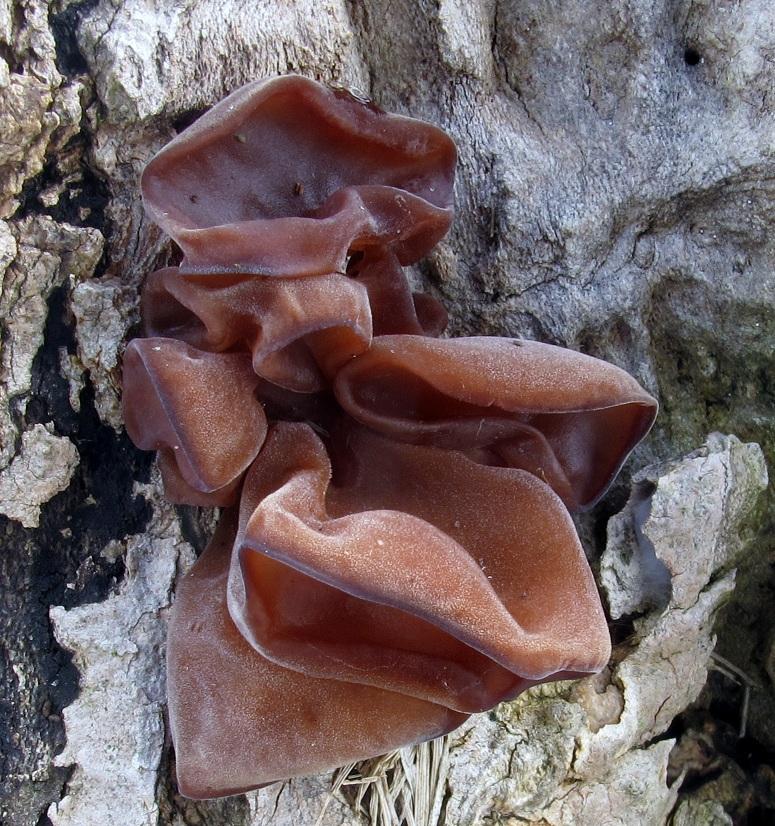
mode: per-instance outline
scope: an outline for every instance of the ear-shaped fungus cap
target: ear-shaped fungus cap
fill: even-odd
[[[429,251],[448,229],[452,215],[452,190],[456,151],[452,139],[433,125],[386,113],[345,91],[331,89],[299,76],[290,76],[249,84],[228,96],[162,149],[147,166],[142,177],[143,199],[149,215],[183,248],[182,270],[192,272],[225,271],[290,276],[343,272],[347,254],[374,246],[390,246],[402,264],[413,263]]]
[[[375,338],[371,349],[346,365],[337,376],[334,387],[337,400],[350,415],[371,428],[402,441],[465,450],[481,461],[526,469],[551,485],[570,509],[588,508],[600,498],[637,442],[647,433],[656,415],[657,403],[626,372],[605,362],[570,350],[525,340],[482,337],[443,340],[401,335]]]
[[[320,679],[274,664],[252,649],[231,620],[226,605],[227,574],[236,521],[233,514],[225,513],[209,547],[178,586],[169,629],[167,662],[170,726],[175,747],[178,784],[181,793],[196,800],[240,793],[277,780],[323,771],[442,735],[460,725],[466,717],[442,706],[357,683]]]
[[[565,508],[549,487],[525,471],[477,465],[458,452],[396,443],[361,428],[344,427],[337,453],[343,484],[329,485],[330,467],[325,448],[308,425],[280,423],[271,429],[264,450],[246,478],[237,535],[228,514],[211,546],[184,581],[174,606],[168,644],[170,724],[176,749],[179,787],[189,797],[209,797],[235,793],[280,779],[315,772],[436,736],[462,723],[465,711],[484,709],[543,680],[576,676],[601,668],[610,653],[608,633],[592,577]]]
[[[222,274],[195,275],[182,273],[175,267],[151,273],[144,286],[142,306],[146,334],[150,336],[174,336],[202,350],[218,352],[244,346],[251,351],[254,372],[264,379],[289,390],[305,393],[317,392],[327,386],[327,380],[343,363],[367,349],[371,340],[371,311],[366,287],[351,278],[337,274],[296,279]]]
[[[607,661],[610,648],[606,624],[590,571],[566,509],[550,488],[526,471],[482,466],[457,452],[400,444],[357,427],[343,427],[338,472],[344,483],[328,488],[331,470],[326,449],[308,425],[274,425],[260,458],[246,477],[229,584],[229,608],[235,623],[252,646],[273,662],[313,676],[372,685],[467,712],[484,710],[539,681],[594,672]]]
[[[254,394],[258,379],[252,371],[249,355],[242,353],[216,354],[201,352],[177,340],[161,338],[134,339],[128,344],[123,361],[123,411],[127,431],[134,443],[143,450],[159,449],[166,496],[174,502],[204,505],[224,505],[233,502],[242,476],[259,451],[266,435],[266,417]]]

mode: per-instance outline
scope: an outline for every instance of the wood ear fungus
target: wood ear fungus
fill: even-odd
[[[390,114],[348,93],[293,76],[250,84],[223,100],[149,162],[141,183],[146,210],[183,250],[182,264],[150,274],[141,300],[146,336],[129,343],[124,359],[124,415],[130,437],[143,449],[158,450],[166,493],[172,501],[225,507],[214,540],[180,584],[168,633],[168,699],[180,791],[193,798],[217,797],[356,761],[443,734],[467,718],[538,683],[596,672],[609,660],[610,641],[597,590],[568,511],[596,503],[654,419],[657,404],[630,376],[610,364],[558,347],[497,337],[441,339],[447,312],[433,297],[413,294],[403,269],[433,248],[450,226],[456,151],[451,139],[435,126]]]

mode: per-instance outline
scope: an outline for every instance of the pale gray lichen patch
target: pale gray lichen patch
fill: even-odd
[[[30,75],[20,75],[14,73],[0,92],[0,134],[4,135],[0,143],[0,178],[4,182],[0,196],[0,215],[6,218],[12,215],[18,205],[17,197],[27,179],[41,171],[50,138],[59,124],[59,119],[52,109],[54,98],[52,86]]]
[[[113,823],[118,813],[122,826],[147,826],[158,821],[156,789],[164,742],[163,706],[165,698],[164,652],[167,614],[179,565],[189,566],[194,554],[182,537],[172,506],[156,506],[151,533],[128,537],[125,542],[126,574],[118,593],[101,602],[72,608],[52,607],[50,614],[58,642],[72,652],[80,674],[80,695],[64,712],[67,746],[54,760],[58,766],[76,766],[63,799],[50,807],[48,815],[55,826],[82,826],[87,823]],[[115,542],[104,552],[113,558],[116,552]],[[158,502],[158,489],[154,489],[153,501]]]
[[[715,641],[713,626],[716,613],[734,587],[735,573],[733,569],[745,547],[745,525],[768,479],[759,445],[742,443],[734,437],[713,434],[702,448],[679,461],[647,468],[636,476],[634,488],[641,491],[612,522],[608,546],[603,558],[603,583],[613,604],[643,606],[643,577],[611,576],[618,565],[631,566],[633,558],[633,534],[619,529],[622,521],[638,519],[640,533],[649,540],[655,559],[661,561],[669,571],[671,588],[667,602],[636,620],[634,636],[612,670],[611,683],[620,689],[624,706],[617,720],[580,736],[573,771],[584,777],[597,777],[613,757],[651,741],[666,730],[674,718],[697,697],[705,682]],[[649,479],[653,488],[643,508],[642,481]],[[626,597],[621,590],[624,581],[634,585]],[[594,702],[594,695],[587,694],[585,700]]]
[[[73,355],[68,352],[66,347],[60,347],[58,352],[59,356],[59,368],[61,374],[68,384],[68,398],[70,405],[74,412],[80,412],[81,407],[80,394],[85,386],[85,373],[84,368],[77,356]]]
[[[41,505],[50,500],[56,494],[66,489],[79,462],[78,450],[68,438],[54,435],[52,424],[46,425],[36,424],[22,435],[21,449],[12,462],[0,474],[0,512],[12,519],[18,520],[26,528],[38,527]]]
[[[368,826],[369,820],[357,818],[348,804],[340,795],[331,793],[331,779],[328,775],[315,777],[299,778],[275,784],[269,787],[247,795],[248,809],[248,817],[245,826],[274,826],[278,823],[310,824],[312,826]]]
[[[572,826],[605,824],[609,826],[662,826],[667,822],[677,796],[677,790],[667,786],[667,769],[668,759],[674,740],[663,740],[643,749],[634,749],[612,759],[607,770],[594,778],[572,786],[540,814],[540,823],[552,826]]]
[[[637,473],[633,480],[633,493],[626,508],[609,521],[607,546],[601,561],[601,583],[607,594],[611,616],[616,618],[642,611],[653,604],[654,583],[662,570],[671,586],[660,605],[688,609],[696,602],[701,590],[714,574],[736,564],[745,543],[737,533],[737,526],[745,523],[767,483],[767,471],[761,448],[755,444],[744,444],[734,437],[712,434],[705,446],[679,461],[651,467]],[[686,531],[687,521],[696,526],[690,533]]]
[[[79,282],[73,287],[71,295],[71,307],[76,320],[75,332],[80,363],[88,372],[95,394],[95,405],[100,418],[115,429],[120,430],[123,426],[120,402],[121,397],[119,368],[122,349],[128,329],[138,320],[137,297],[136,290],[113,278]]]
[[[41,172],[47,160],[53,156],[79,131],[81,114],[80,95],[83,86],[78,82],[67,83],[56,67],[56,50],[48,19],[49,4],[41,2],[3,3],[0,9],[0,43],[4,48],[4,59],[0,59],[0,218],[11,217],[20,204],[22,189],[27,181]]]
[[[598,777],[614,757],[644,745],[665,732],[674,718],[696,699],[706,681],[710,658],[715,642],[713,627],[716,611],[734,587],[734,574],[730,573],[710,585],[699,595],[696,603],[689,609],[670,608],[636,628],[636,635],[623,660],[612,669],[611,681],[622,691],[623,708],[619,718],[595,732],[584,732],[580,735],[573,769],[578,775],[589,778]]]
[[[690,798],[681,802],[673,817],[671,826],[733,826],[733,820],[725,811],[723,807],[719,802],[706,800],[702,801],[694,800]]]
[[[489,714],[477,715],[451,736],[450,763],[447,783],[450,794],[447,804],[447,814],[451,823],[472,826],[488,815],[539,811],[551,802],[554,793],[562,784],[571,768],[576,736],[584,726],[584,715],[581,707],[562,696],[562,686],[550,685],[526,693],[512,703],[501,705]]]
[[[98,230],[57,223],[47,216],[34,216],[3,225],[0,234],[0,317],[3,321],[4,334],[0,343],[0,469],[8,464],[14,454],[18,432],[11,415],[10,404],[13,399],[19,413],[23,413],[31,390],[33,361],[43,343],[45,326],[48,315],[48,300],[54,290],[73,278],[86,278],[92,275],[102,253],[103,237]]]

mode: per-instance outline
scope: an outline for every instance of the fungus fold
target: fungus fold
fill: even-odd
[[[182,263],[149,274],[141,298],[146,337],[130,341],[124,357],[124,413],[128,434],[141,449],[157,450],[166,493],[173,502],[225,507],[215,537],[179,586],[168,637],[168,701],[180,792],[198,798],[227,795],[369,757],[449,732],[465,719],[538,683],[593,673],[604,666],[611,652],[605,616],[569,511],[594,505],[653,421],[657,404],[627,373],[605,362],[550,345],[493,337],[442,339],[447,311],[430,295],[413,293],[403,269],[431,250],[450,226],[456,151],[451,139],[435,126],[385,112],[352,94],[294,76],[249,84],[221,102],[158,153],[141,177],[145,209],[183,250]]]
[[[592,506],[604,492],[632,449],[651,427],[655,412],[654,400],[625,371],[605,362],[570,350],[530,341],[491,337],[480,337],[437,340],[407,335],[375,337],[370,349],[345,365],[334,380],[336,398],[349,415],[372,428],[401,441],[477,452],[483,461],[526,469],[545,481],[575,510]]]
[[[452,192],[456,154],[454,143],[440,128],[416,120],[386,113],[344,90],[331,88],[292,76],[250,83],[223,100],[160,151],[147,166],[142,177],[143,200],[150,216],[175,240],[184,252],[182,271],[209,273],[215,270],[281,276],[317,275],[344,271],[348,254],[380,245],[390,248],[404,266],[420,259],[444,236],[452,220]]]

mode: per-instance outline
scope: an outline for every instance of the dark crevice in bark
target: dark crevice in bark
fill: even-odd
[[[175,508],[180,524],[182,536],[191,546],[198,557],[204,550],[209,543],[213,533],[217,518],[213,519],[213,509],[185,505],[180,505]]]
[[[84,0],[71,4],[61,11],[49,15],[49,21],[55,42],[57,68],[65,76],[76,76],[88,73],[88,65],[84,57],[77,40],[77,29],[83,15],[97,6],[100,0]]]
[[[89,167],[82,162],[79,170],[80,176],[76,184],[63,190],[56,204],[52,206],[45,206],[39,199],[40,194],[61,180],[57,158],[47,159],[40,173],[26,181],[19,196],[20,205],[13,217],[21,219],[31,215],[46,215],[58,222],[84,227],[93,227],[105,232],[106,221],[104,211],[109,198],[108,188]],[[81,132],[62,152],[78,151],[84,157],[87,152],[86,132]]]
[[[85,160],[89,153],[91,137],[83,128],[55,157],[48,158],[40,172],[26,181],[19,196],[19,206],[14,217],[20,219],[33,215],[47,215],[57,222],[86,227],[94,227],[107,234],[105,209],[109,199],[108,187],[88,165]],[[62,181],[61,162],[65,155],[79,155],[77,178],[63,189],[56,204],[47,207],[42,203],[39,196],[50,187],[55,186]]]
[[[91,386],[82,391],[80,413],[70,409],[67,383],[58,373],[59,348],[74,352],[73,328],[67,316],[65,288],[60,288],[51,295],[44,343],[33,364],[33,390],[22,425],[55,422],[58,434],[68,436],[77,446],[81,461],[68,488],[43,506],[39,528],[26,530],[18,523],[0,516],[0,578],[4,592],[0,610],[0,710],[0,769],[0,821],[7,826],[23,826],[46,822],[45,811],[52,802],[59,800],[71,769],[51,766],[51,755],[60,752],[66,740],[60,712],[78,696],[78,674],[67,651],[59,646],[52,633],[48,609],[53,605],[75,606],[104,599],[117,586],[124,574],[123,560],[104,559],[99,553],[109,541],[144,531],[151,515],[147,500],[132,493],[132,479],[148,480],[151,457],[136,450],[124,434],[118,435],[97,418]]]
[[[107,235],[109,228],[105,212],[109,199],[109,190],[104,180],[89,166],[88,159],[91,149],[92,133],[84,113],[81,120],[80,131],[70,141],[47,157],[41,171],[26,181],[19,196],[19,205],[14,217],[23,218],[32,215],[46,215],[58,222],[79,226],[97,228]],[[85,83],[87,88],[81,95],[82,106],[89,105],[84,97],[91,94],[87,63],[78,43],[77,36],[78,25],[82,16],[97,5],[98,0],[86,0],[70,5],[62,11],[48,15],[55,43],[57,68],[67,83],[70,78]],[[62,190],[56,203],[48,207],[40,199],[40,195],[48,189],[59,186]]]

